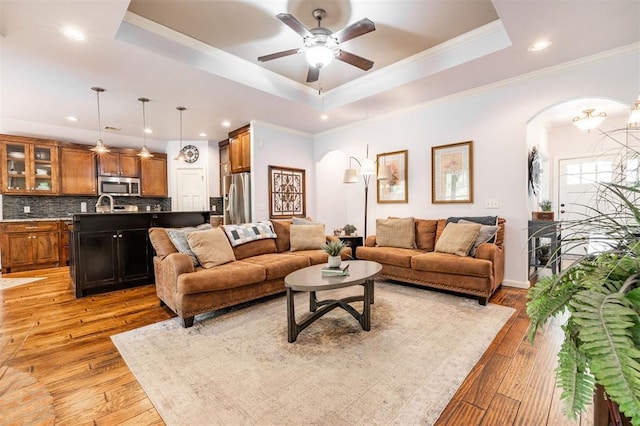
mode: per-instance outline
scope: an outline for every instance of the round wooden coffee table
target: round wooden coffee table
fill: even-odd
[[[352,315],[361,325],[364,331],[370,331],[370,306],[374,301],[374,277],[381,271],[382,267],[378,262],[360,260],[348,261],[349,266],[349,275],[343,276],[322,276],[322,269],[328,265],[324,264],[315,265],[301,269],[291,273],[285,277],[285,284],[287,296],[287,312],[288,342],[293,343],[297,338],[298,334],[316,320],[335,308],[340,307]],[[341,299],[318,300],[315,292],[352,286],[354,285],[363,285],[365,293],[361,296],[352,296]],[[294,292],[309,292],[311,313],[298,324],[295,319]],[[348,303],[363,300],[364,304],[362,314]]]

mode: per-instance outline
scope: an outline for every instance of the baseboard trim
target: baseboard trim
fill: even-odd
[[[518,288],[527,289],[532,285],[528,282],[526,282],[507,280],[503,280],[502,286],[503,285],[504,286]]]

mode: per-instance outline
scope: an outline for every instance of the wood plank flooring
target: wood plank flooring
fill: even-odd
[[[4,413],[0,417],[0,424],[51,424],[48,403],[55,416],[55,424],[96,425],[130,424],[136,425],[164,423],[110,340],[111,335],[170,318],[171,314],[159,305],[154,286],[150,285],[75,300],[67,267],[44,270],[6,274],[2,277],[46,276],[44,280],[0,291],[0,401],[7,404],[8,392],[3,392],[3,381],[9,378],[5,371],[30,375],[51,398],[39,394],[36,404],[43,405],[32,411],[33,419],[23,417],[14,422]],[[438,420],[437,425],[592,425],[592,413],[586,413],[579,421],[571,422],[562,415],[554,374],[557,350],[563,339],[559,319],[538,333],[534,346],[525,339],[529,322],[525,311],[526,291],[506,287],[497,292],[490,302],[515,308],[516,312],[503,328],[454,396]]]

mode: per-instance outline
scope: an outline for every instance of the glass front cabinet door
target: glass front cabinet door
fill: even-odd
[[[3,193],[29,194],[54,194],[58,192],[58,170],[57,147],[44,145],[8,142],[0,142],[3,160],[6,166],[2,178]]]

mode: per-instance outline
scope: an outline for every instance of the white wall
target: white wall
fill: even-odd
[[[346,185],[341,183],[341,177],[331,177],[324,156],[328,154],[340,162],[341,156],[330,151],[339,151],[345,159],[351,155],[362,159],[367,142],[374,159],[376,153],[408,149],[408,161],[409,204],[378,205],[375,200],[375,191],[370,195],[368,233],[375,234],[375,219],[390,215],[426,218],[443,218],[454,215],[499,215],[506,218],[506,256],[505,285],[528,287],[528,274],[526,249],[527,221],[530,217],[527,189],[527,122],[547,106],[588,94],[624,100],[630,104],[638,93],[640,72],[638,50],[626,53],[592,62],[568,65],[534,75],[522,77],[446,100],[398,112],[320,134],[314,136],[314,158],[319,164],[317,210],[318,220],[333,224],[354,223],[360,230],[362,226],[364,193],[362,184]],[[469,140],[474,142],[474,204],[431,204],[430,147]],[[496,210],[483,208],[486,199],[498,199],[500,208]],[[346,168],[346,159],[339,168]]]
[[[313,159],[313,140],[311,135],[262,122],[251,121],[252,191],[252,217],[254,221],[269,220],[269,208],[268,165],[305,169],[306,191],[306,215],[316,219],[316,189],[315,166]]]

